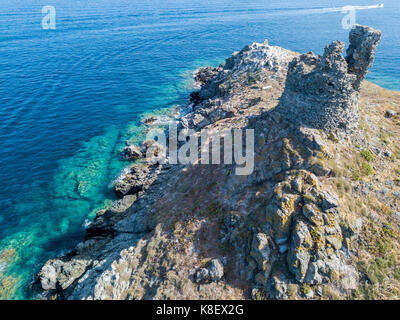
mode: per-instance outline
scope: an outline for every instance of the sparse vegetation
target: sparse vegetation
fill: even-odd
[[[353,170],[352,176],[352,180],[355,181],[359,181],[361,179],[361,175],[359,170],[355,170],[354,172]]]
[[[368,162],[372,162],[374,160],[374,156],[372,152],[370,150],[366,149],[366,150],[361,151],[361,156]]]
[[[361,167],[361,171],[362,175],[367,176],[374,174],[374,171],[370,164],[366,162],[363,162]]]
[[[311,292],[311,288],[309,284],[304,283],[301,287],[301,289],[300,289],[302,294],[305,295],[309,294]]]
[[[330,133],[329,138],[330,140],[336,143],[340,142],[339,141],[339,140],[334,133]]]
[[[255,290],[255,292],[254,296],[255,300],[266,300],[268,299],[268,295],[264,287],[260,287]]]

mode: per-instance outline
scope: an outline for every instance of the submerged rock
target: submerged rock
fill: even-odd
[[[149,116],[147,117],[143,120],[143,122],[144,124],[148,126],[149,126],[155,123],[158,119],[154,116]]]

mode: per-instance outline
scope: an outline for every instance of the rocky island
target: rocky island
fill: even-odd
[[[86,231],[85,239],[70,253],[47,261],[39,273],[35,285],[46,299],[371,299],[400,298],[399,248],[400,204],[400,93],[386,90],[364,80],[373,60],[381,35],[377,30],[359,25],[350,31],[349,46],[344,56],[344,42],[336,41],[326,47],[322,56],[311,53],[301,54],[265,43],[254,43],[235,53],[217,68],[202,68],[195,74],[201,89],[192,93],[186,111],[179,119],[179,129],[193,129],[196,133],[205,128],[224,129],[254,129],[254,173],[242,176],[233,174],[237,164],[203,165],[174,165],[167,163],[137,161],[150,146],[161,152],[154,142],[146,141],[142,147],[128,146],[124,152],[126,158],[135,161],[114,188],[120,198],[110,208],[99,212]]]

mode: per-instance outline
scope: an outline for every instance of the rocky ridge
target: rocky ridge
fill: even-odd
[[[357,26],[350,34],[350,44],[346,58],[341,55],[345,44],[337,41],[326,47],[323,57],[310,53],[303,55],[264,43],[255,43],[234,54],[217,68],[200,69],[197,76],[202,88],[192,94],[186,113],[180,120],[179,129],[189,128],[198,132],[204,128],[249,128],[255,131],[255,171],[249,176],[235,176],[236,164],[206,165],[174,165],[142,161],[133,164],[115,187],[119,200],[109,209],[99,212],[87,230],[85,239],[72,253],[48,261],[38,275],[36,284],[44,293],[44,298],[73,299],[318,299],[400,297],[400,290],[396,270],[399,254],[397,246],[400,216],[399,180],[392,180],[399,172],[400,151],[398,147],[400,95],[362,81],[371,63],[381,33],[369,27]],[[358,105],[364,110],[361,118]]]

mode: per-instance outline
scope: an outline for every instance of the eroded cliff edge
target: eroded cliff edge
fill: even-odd
[[[255,167],[252,175],[240,176],[234,174],[237,165],[175,165],[137,162],[115,188],[121,200],[107,210],[99,212],[95,220],[88,228],[85,240],[72,252],[65,256],[49,260],[38,275],[37,284],[48,299],[267,299],[398,298],[400,294],[398,237],[400,216],[400,173],[399,169],[400,93],[385,90],[363,80],[371,64],[381,35],[379,31],[358,25],[350,34],[350,44],[345,58],[342,54],[345,45],[339,40],[327,46],[322,57],[309,52],[303,55],[265,43],[255,43],[234,54],[221,67],[201,69],[196,76],[203,86],[192,94],[187,114],[180,119],[180,128],[190,128],[198,132],[204,128],[252,128],[255,133]],[[128,150],[129,156],[138,157],[141,150]]]

